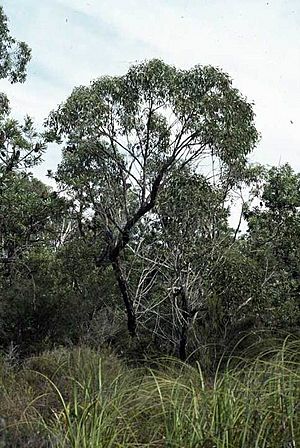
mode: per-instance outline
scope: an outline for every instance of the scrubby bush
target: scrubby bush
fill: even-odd
[[[86,347],[70,350],[61,349],[31,358],[18,367],[11,367],[4,358],[1,362],[1,399],[0,407],[2,444],[7,447],[54,447],[58,448],[131,447],[185,447],[226,448],[239,447],[248,448],[259,447],[270,448],[297,447],[300,443],[300,371],[299,340],[286,340],[280,348],[265,350],[252,361],[234,358],[228,360],[227,365],[212,376],[206,376],[198,363],[192,366],[171,358],[161,360],[152,368],[128,368],[110,351],[99,353]]]

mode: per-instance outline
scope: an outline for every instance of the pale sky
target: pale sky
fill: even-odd
[[[5,81],[0,82],[0,91],[5,91],[9,96],[14,115],[19,118],[29,113],[40,126],[49,112],[67,97],[75,86],[88,83],[97,76],[124,74],[132,63],[156,57],[182,68],[188,68],[196,64],[219,66],[233,78],[234,85],[255,105],[257,127],[263,137],[251,157],[252,161],[273,165],[289,162],[296,171],[300,170],[300,0],[109,0],[2,0],[3,7],[10,20],[10,28],[13,36],[28,43],[32,50],[32,60],[29,65],[27,81],[22,85],[10,85]],[[58,149],[52,145],[45,157],[45,162],[38,170],[38,175],[45,181],[46,169],[55,169],[60,157]]]

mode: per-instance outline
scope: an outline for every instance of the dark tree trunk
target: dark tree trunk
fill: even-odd
[[[188,325],[189,317],[188,302],[186,294],[184,287],[180,287],[179,295],[181,300],[181,308],[182,320],[183,320],[180,333],[179,348],[179,356],[180,360],[185,361],[187,358],[187,350],[186,350],[188,338]]]
[[[126,310],[127,318],[127,323],[128,331],[131,337],[136,336],[136,317],[135,312],[129,290],[128,285],[123,273],[120,265],[120,261],[117,256],[112,263],[114,274],[119,287],[120,293],[121,293]]]
[[[186,350],[187,340],[186,328],[182,328],[182,330],[179,343],[179,356],[180,360],[185,361],[187,358]]]

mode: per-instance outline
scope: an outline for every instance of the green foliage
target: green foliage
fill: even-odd
[[[104,77],[93,82],[90,87],[80,87],[75,89],[67,101],[56,112],[52,112],[48,120],[49,132],[48,139],[60,139],[66,137],[69,143],[65,151],[65,161],[67,165],[69,154],[71,161],[84,144],[88,158],[91,149],[98,158],[94,163],[99,166],[99,158],[107,156],[119,163],[119,167],[128,174],[130,163],[136,163],[139,172],[138,162],[142,163],[148,176],[158,171],[160,164],[166,161],[175,151],[176,157],[187,159],[212,153],[216,155],[230,167],[242,162],[256,143],[257,135],[253,122],[254,116],[252,108],[232,85],[230,78],[219,69],[197,66],[190,70],[178,70],[156,59],[130,68],[127,74],[121,77]],[[102,147],[105,143],[111,146],[111,150]]]
[[[18,82],[24,82],[26,78],[26,66],[31,57],[31,51],[27,44],[23,42],[19,42],[9,34],[8,21],[1,5],[0,10],[0,79],[7,78],[13,83]]]
[[[278,168],[273,168],[266,172],[264,181],[260,189],[255,192],[255,201],[260,200],[260,206],[255,206],[245,212],[249,227],[248,234],[246,238],[249,255],[257,265],[257,272],[261,273],[261,283],[263,291],[263,300],[261,306],[261,314],[269,324],[285,328],[295,328],[299,325],[300,309],[299,295],[300,287],[300,248],[299,244],[300,228],[300,217],[299,213],[300,199],[300,185],[299,174],[295,173],[288,164]]]
[[[4,178],[2,183],[1,206],[1,212],[0,229],[2,237],[2,245],[1,250],[3,255],[6,253],[8,257],[12,256],[19,250],[24,250],[30,244],[46,242],[48,238],[51,242],[51,227],[55,218],[59,219],[61,217],[65,204],[63,200],[58,198],[56,194],[48,187],[36,179],[13,173],[11,173]]]
[[[1,251],[0,266],[0,293],[1,297],[0,318],[1,323],[0,344],[5,347],[12,342],[17,345],[22,352],[27,352],[48,338],[60,332],[56,322],[61,310],[61,298],[58,294],[58,287],[61,275],[57,275],[58,264],[55,253],[60,243],[60,228],[67,210],[67,202],[59,197],[38,180],[12,172],[3,178],[2,187],[2,194],[0,198],[0,231],[1,235],[0,246]]]
[[[231,359],[224,371],[218,371],[213,377],[206,377],[199,365],[192,366],[170,359],[164,359],[152,369],[128,369],[109,352],[98,353],[85,348],[70,351],[60,350],[30,359],[17,370],[12,369],[4,359],[2,366],[0,386],[4,397],[0,404],[0,413],[3,417],[2,437],[8,447],[29,444],[33,447],[47,446],[52,447],[141,447],[174,446],[214,448],[253,447],[277,448],[300,445],[299,424],[299,340],[286,340],[279,348],[266,350],[251,362]]]
[[[35,166],[41,162],[43,153],[45,150],[45,146],[41,139],[40,135],[35,130],[32,119],[29,117],[25,117],[23,125],[9,116],[9,110],[0,117],[0,186],[2,189],[2,184],[8,174],[15,171],[19,171],[28,172],[28,168]]]
[[[124,371],[122,364],[110,351],[103,351],[101,356],[97,353],[85,347],[68,351],[62,348],[52,352],[46,352],[38,357],[32,357],[14,370],[6,358],[1,360],[0,379],[1,400],[0,411],[4,426],[0,430],[7,447],[26,446],[36,447],[57,445],[60,439],[59,430],[65,430],[68,417],[67,412],[74,413],[70,421],[80,417],[75,413],[83,411],[86,404],[92,411],[94,405],[88,401],[93,402],[96,398],[95,392],[98,388],[98,394],[105,404],[113,397],[114,389],[120,390],[123,380],[118,383],[118,379]],[[113,428],[109,429],[105,420],[109,413],[99,408],[96,409],[103,413],[103,428],[107,427],[108,434]],[[48,423],[52,425],[51,431],[45,431],[45,427]],[[113,411],[113,403],[111,403],[110,411]],[[69,437],[72,441],[71,427]],[[82,421],[88,425],[89,421]],[[90,416],[88,412],[87,416],[88,420]],[[60,389],[62,394],[58,393]]]

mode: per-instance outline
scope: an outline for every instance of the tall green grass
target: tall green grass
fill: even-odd
[[[295,448],[300,446],[300,342],[286,340],[280,348],[266,350],[253,360],[232,358],[212,376],[206,377],[198,362],[193,366],[171,359],[162,359],[153,369],[137,369],[125,367],[111,352],[102,352],[101,356],[88,348],[58,351],[28,360],[21,369],[8,372],[3,361],[0,388],[4,398],[0,405],[0,415],[6,423],[1,430],[0,446],[23,447],[92,448],[116,447],[247,448]]]

